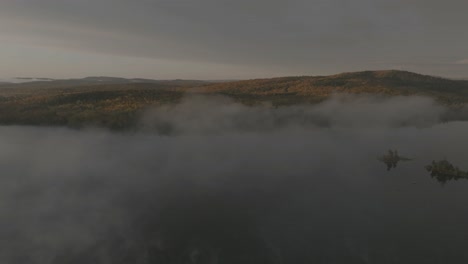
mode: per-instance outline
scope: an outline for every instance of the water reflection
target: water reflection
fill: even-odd
[[[399,155],[397,150],[394,150],[394,151],[390,149],[389,151],[388,149],[388,153],[380,157],[378,157],[378,161],[379,160],[387,165],[387,169],[389,172],[392,168],[395,169],[400,161],[411,161],[412,159],[400,156]]]

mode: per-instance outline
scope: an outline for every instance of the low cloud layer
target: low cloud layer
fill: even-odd
[[[93,129],[81,131],[55,128],[21,127],[0,127],[0,262],[5,263],[233,263],[465,263],[468,259],[465,249],[468,214],[462,201],[467,199],[468,182],[459,181],[442,187],[428,176],[423,167],[434,159],[446,158],[463,168],[468,168],[465,140],[468,122],[439,123],[439,119],[445,110],[428,99],[407,97],[390,99],[363,97],[339,97],[314,107],[298,106],[274,109],[268,106],[250,108],[219,98],[190,98],[173,108],[150,111],[142,120],[142,131],[131,134],[117,134]],[[376,158],[390,148],[397,149],[402,154],[415,159],[389,172]]]
[[[167,106],[148,111],[143,117],[139,126],[143,130],[169,134],[216,134],[248,132],[275,131],[287,129],[342,128],[388,128],[402,126],[414,126],[418,127],[434,125],[441,121],[450,112],[430,98],[422,97],[392,97],[337,95],[322,103],[315,105],[305,105],[275,108],[268,104],[252,107],[239,104],[228,98],[219,96],[208,97],[200,96],[186,97],[180,104]]]

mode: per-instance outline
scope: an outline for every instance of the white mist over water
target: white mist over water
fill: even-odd
[[[222,98],[191,98],[174,107],[150,111],[142,120],[142,131],[129,134],[90,129],[81,131],[62,128],[0,127],[0,263],[312,263],[466,263],[467,230],[468,212],[463,201],[468,198],[468,181],[451,182],[443,187],[430,177],[423,167],[435,159],[446,158],[462,168],[468,168],[468,149],[465,145],[468,122],[439,123],[438,118],[446,111],[429,99],[408,97],[395,98],[348,97],[334,99],[316,106],[296,106],[274,109],[270,107],[246,107]],[[376,157],[396,148],[400,154],[414,159],[389,172]]]

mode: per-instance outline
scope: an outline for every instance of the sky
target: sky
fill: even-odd
[[[70,78],[101,75],[163,79],[240,79],[294,75],[323,75],[349,71],[389,69],[397,69],[453,78],[468,78],[468,31],[467,0],[353,0],[234,0],[58,0],[9,0],[0,2],[0,78],[21,76],[59,78]]]

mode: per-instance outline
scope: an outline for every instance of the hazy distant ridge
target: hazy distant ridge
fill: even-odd
[[[234,95],[262,95],[266,96],[271,95],[285,95],[306,98],[312,97],[317,98],[327,97],[334,93],[339,93],[343,92],[357,94],[366,93],[392,95],[411,95],[416,94],[436,97],[446,101],[459,102],[467,102],[468,94],[468,81],[464,80],[452,80],[409,72],[403,71],[389,70],[387,71],[369,71],[345,73],[328,76],[308,76],[286,77],[266,79],[258,79],[234,82],[214,84],[202,88],[199,92],[210,93],[222,93]]]
[[[345,73],[329,76],[303,76],[223,82],[211,82],[192,80],[170,80],[130,79],[111,77],[89,77],[81,79],[57,80],[0,85],[0,124],[51,125],[61,125],[79,127],[87,124],[122,129],[133,126],[141,113],[150,107],[157,107],[163,104],[173,104],[179,102],[186,95],[222,95],[247,105],[253,105],[263,102],[269,102],[274,106],[315,103],[321,102],[335,94],[367,94],[383,96],[403,96],[414,95],[432,97],[438,102],[458,111],[468,103],[468,80],[453,80],[407,72],[390,70],[391,71],[370,71]]]

